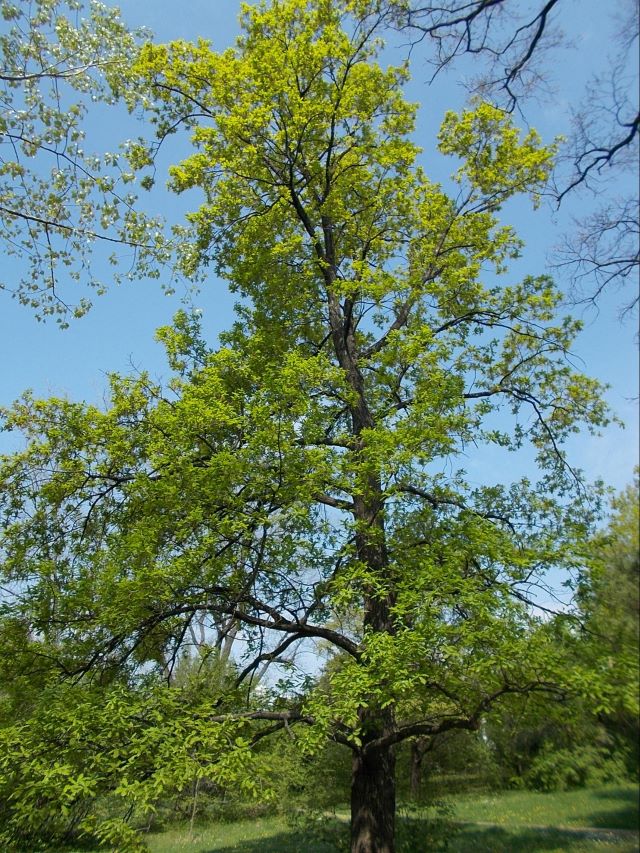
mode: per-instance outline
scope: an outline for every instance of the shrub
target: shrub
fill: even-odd
[[[612,753],[600,747],[584,746],[578,748],[555,750],[547,747],[535,758],[531,766],[523,778],[524,785],[529,788],[542,791],[559,791],[620,782],[628,780],[628,775],[624,756]]]

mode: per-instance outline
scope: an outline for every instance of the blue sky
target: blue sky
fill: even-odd
[[[107,372],[143,368],[158,376],[166,373],[162,350],[153,340],[155,328],[168,322],[180,304],[181,291],[171,298],[163,295],[156,281],[142,281],[111,288],[105,296],[95,298],[93,311],[61,332],[53,322],[38,324],[31,313],[4,294],[0,294],[0,358],[4,368],[0,375],[0,405],[7,405],[27,387],[40,396],[63,395],[98,403],[103,399]],[[584,313],[585,329],[575,348],[575,363],[587,373],[609,384],[608,399],[613,409],[627,424],[625,431],[613,425],[600,438],[576,437],[570,445],[572,462],[592,477],[599,476],[619,490],[629,481],[638,457],[638,352],[634,322],[618,323],[619,294],[612,294],[603,299],[599,310]],[[573,33],[574,45],[552,69],[556,77],[557,92],[549,101],[532,107],[528,116],[546,141],[568,130],[569,107],[598,63],[615,47],[608,39],[607,3],[567,1],[563,6],[566,26]],[[239,5],[235,0],[184,0],[179,12],[170,0],[129,0],[120,4],[125,20],[132,26],[146,25],[159,40],[208,38],[218,50],[231,44],[237,31],[236,19]],[[505,207],[503,219],[514,225],[526,243],[526,251],[504,280],[516,280],[527,274],[548,273],[548,255],[574,217],[593,202],[584,195],[576,197],[557,214],[546,204],[535,212],[522,200]],[[408,99],[422,103],[416,138],[424,150],[423,161],[428,175],[444,182],[453,165],[435,154],[434,137],[445,110],[462,106],[465,97],[459,80],[474,67],[461,65],[456,73],[428,88],[429,72],[417,51],[414,55],[413,78],[407,90]],[[203,310],[204,327],[211,341],[233,320],[233,298],[213,275],[192,302]],[[87,148],[99,149],[106,139],[140,134],[142,128],[129,126],[123,114],[122,127],[92,122]],[[160,192],[157,196],[160,211],[170,220],[179,221],[190,201]],[[470,473],[479,482],[495,474],[491,461],[475,463]],[[14,437],[0,435],[0,451],[16,446]],[[5,260],[3,280],[11,277],[12,264]]]

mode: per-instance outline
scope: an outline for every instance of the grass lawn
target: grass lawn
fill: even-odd
[[[640,847],[633,833],[638,827],[638,789],[634,784],[596,789],[548,794],[513,792],[457,796],[449,798],[456,811],[452,818],[460,823],[450,842],[449,853],[606,853],[638,853]],[[273,817],[235,823],[196,827],[193,836],[183,827],[148,836],[147,840],[152,853],[332,853],[335,849],[293,832],[283,818]],[[419,840],[416,846],[403,848],[402,853],[423,853]],[[71,853],[83,853],[77,848]],[[420,828],[416,837],[422,835]]]
[[[207,826],[196,826],[191,836],[188,826],[183,825],[160,833],[154,833],[145,837],[151,853],[335,853],[335,849],[308,841],[292,831],[283,817],[273,817],[230,823],[223,823]],[[104,853],[104,847],[65,847],[60,853]]]
[[[151,838],[150,848],[153,853],[335,853],[335,848],[314,844],[310,840],[291,832],[281,820],[266,820],[250,824],[235,824],[220,831],[210,830],[195,834],[194,839],[189,839],[188,833],[172,832]],[[638,844],[627,839],[591,839],[577,836],[564,832],[546,832],[523,828],[492,828],[465,827],[451,842],[449,853],[538,853],[622,853],[637,853]]]
[[[192,838],[187,830],[174,830],[150,836],[148,842],[152,853],[211,853],[271,853],[335,853],[329,847],[305,841],[290,829],[283,818],[265,818],[229,824],[224,824],[208,827],[196,827]]]
[[[489,822],[504,825],[583,827],[638,830],[638,787],[628,785],[544,794],[529,792],[506,792],[458,796],[450,800],[455,806],[456,820],[475,822]]]
[[[474,827],[465,827],[451,842],[448,853],[607,853],[638,853],[638,842],[632,839],[600,838],[576,835],[568,832],[509,827]]]
[[[552,853],[595,853],[609,851],[620,853],[637,853],[639,845],[629,831],[638,828],[638,788],[632,785],[588,790],[546,794],[523,792],[458,796],[450,799],[455,808],[454,820],[464,822],[448,847],[451,853]],[[149,837],[152,853],[233,853],[330,853],[331,848],[313,842],[292,832],[282,818],[270,818],[255,821],[216,826],[197,830],[192,840],[187,832],[173,831]],[[584,828],[627,830],[623,833],[581,833],[576,831]],[[554,827],[546,831],[539,827]]]

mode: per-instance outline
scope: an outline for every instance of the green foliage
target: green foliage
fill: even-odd
[[[342,810],[349,801],[351,777],[351,755],[348,749],[330,742],[323,745],[322,749],[313,754],[301,754],[300,746],[291,735],[280,735],[266,747],[273,757],[275,800],[278,810],[285,818],[289,826],[302,837],[336,851],[349,851],[349,834],[347,825],[342,819],[336,820],[336,810]]]
[[[345,747],[328,742],[321,751],[313,755],[301,756],[299,745],[289,736],[281,735],[266,747],[273,755],[276,796],[277,806],[290,817],[298,819],[310,814],[314,820],[324,814],[343,807],[349,800],[351,776],[351,754]]]
[[[585,653],[602,669],[615,699],[614,704],[605,713],[613,728],[617,728],[629,740],[637,744],[640,703],[637,664],[640,654],[640,486],[636,469],[633,483],[612,501],[611,516],[607,527],[589,542],[584,559],[584,568],[578,589],[578,600],[586,631]]]
[[[475,110],[458,115],[450,111],[446,114],[440,133],[440,149],[447,154],[454,154],[463,159],[464,163],[454,178],[461,183],[467,180],[472,188],[474,199],[489,197],[498,190],[496,203],[517,191],[527,190],[533,193],[533,200],[537,205],[540,196],[535,187],[543,187],[553,163],[555,148],[543,148],[538,134],[532,129],[522,141],[518,131],[512,124],[507,113],[491,104],[479,102]]]
[[[1,840],[8,845],[63,841],[75,835],[97,838],[124,851],[140,849],[140,839],[129,824],[134,817],[138,823],[153,815],[163,799],[190,792],[200,778],[216,784],[219,789],[232,788],[247,799],[258,794],[268,798],[268,776],[259,754],[251,753],[248,723],[222,717],[211,719],[212,691],[195,691],[193,682],[169,689],[156,684],[134,690],[115,685],[109,688],[68,686],[54,683],[46,688],[31,716],[0,728],[0,801],[3,805],[0,826]],[[227,689],[225,700],[227,707],[232,695]]]
[[[534,760],[522,780],[525,785],[535,790],[547,791],[562,791],[574,788],[596,787],[608,784],[617,784],[628,780],[628,775],[623,756],[616,755],[605,749],[587,745],[583,745],[568,749],[557,749],[552,746],[544,749]]]
[[[548,752],[561,751],[580,744],[596,745],[603,748],[612,746],[606,734],[589,709],[590,701],[570,694],[550,701],[538,696],[510,697],[486,717],[484,731],[493,754],[498,773],[498,783],[503,786],[518,787],[524,784],[523,780],[537,757],[544,751]]]
[[[288,824],[297,837],[308,839],[310,843],[316,844],[334,853],[349,853],[350,848],[349,829],[348,824],[344,821],[336,818],[333,814],[314,809],[301,811],[295,810],[288,817]]]

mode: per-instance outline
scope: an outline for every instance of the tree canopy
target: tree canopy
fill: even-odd
[[[87,151],[94,143],[87,129],[101,114],[97,102],[112,103],[127,85],[123,75],[148,33],[128,31],[115,10],[95,2],[88,10],[82,0],[27,3],[5,1],[1,7],[6,29],[0,39],[2,99],[2,170],[0,226],[8,251],[20,259],[19,281],[2,281],[2,286],[35,310],[39,319],[54,314],[62,325],[90,308],[88,293],[67,294],[68,276],[102,292],[112,279],[156,275],[181,248],[181,230],[171,240],[157,217],[146,216],[136,195],[135,174],[141,152],[136,140],[113,140],[111,153]],[[637,93],[637,0],[617,0],[610,9],[615,50],[586,83],[582,96],[567,95],[571,120],[545,194],[559,206],[567,196],[582,190],[582,204],[575,225],[554,249],[552,260],[578,301],[598,301],[603,292],[617,286],[624,289],[623,314],[637,308],[638,234],[634,195],[639,133]],[[418,63],[424,61],[434,83],[469,57],[473,57],[473,73],[461,72],[469,92],[526,120],[532,102],[551,98],[557,84],[551,67],[563,63],[561,51],[577,45],[562,0],[522,5],[512,0],[448,1],[435,5],[417,0],[385,0],[369,6],[380,18],[380,32],[398,30],[407,36]],[[108,257],[113,267],[107,276],[100,267]],[[599,196],[600,205],[592,205],[585,190]],[[153,181],[149,175],[141,186],[149,190]],[[91,264],[91,253],[98,254],[98,262]]]

